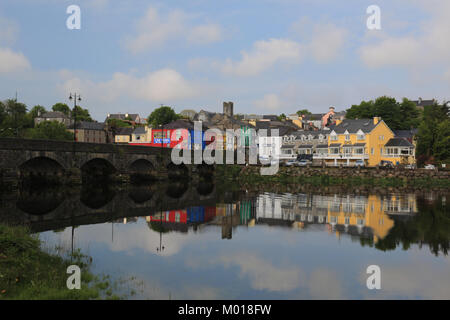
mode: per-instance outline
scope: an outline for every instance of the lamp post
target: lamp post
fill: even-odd
[[[75,92],[73,96],[72,97],[72,93],[70,93],[69,98],[69,100],[72,100],[73,98],[74,103],[73,112],[72,110],[72,115],[74,122],[74,142],[76,142],[76,108],[77,98],[79,102],[80,100],[81,102],[81,96]]]

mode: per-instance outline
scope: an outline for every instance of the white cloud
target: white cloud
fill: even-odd
[[[220,41],[222,32],[220,26],[213,24],[206,24],[192,25],[193,18],[181,10],[174,10],[170,12],[165,16],[160,15],[157,9],[153,7],[149,7],[144,17],[138,22],[137,29],[137,35],[129,37],[125,42],[126,47],[133,53],[138,53],[152,49],[159,48],[169,41],[183,39],[190,43],[203,44]]]
[[[276,110],[281,108],[282,104],[279,97],[275,94],[266,94],[262,99],[254,101],[254,106],[257,108],[272,110]]]
[[[327,24],[318,24],[314,26],[312,39],[308,46],[311,55],[317,62],[324,63],[329,62],[336,58],[343,46],[347,35],[347,29],[340,28],[333,24],[329,23]]]
[[[447,31],[450,30],[450,21],[448,18],[448,12],[450,12],[450,1],[431,0],[429,1],[416,1],[415,3],[423,7],[423,11],[430,11],[430,19],[423,23],[417,25],[421,26],[418,33],[414,35],[409,34],[397,37],[385,35],[375,43],[366,44],[361,47],[359,52],[362,60],[369,68],[378,68],[388,66],[401,66],[412,72],[429,69],[435,67],[443,71],[442,76],[444,77],[445,72],[450,72],[450,38]]]
[[[93,97],[96,96],[105,101],[111,101],[119,97],[127,97],[147,101],[159,102],[163,101],[166,103],[195,96],[198,92],[197,86],[188,82],[181,74],[172,69],[162,69],[150,73],[142,77],[137,77],[133,75],[119,72],[113,74],[112,79],[104,82],[95,82],[78,77],[69,75],[65,72],[66,79],[62,85],[62,89],[66,92],[75,90],[79,90]]]
[[[287,39],[270,39],[266,41],[263,40],[255,42],[251,51],[250,52],[242,51],[241,53],[242,57],[240,61],[235,62],[230,59],[226,60],[222,67],[222,72],[240,76],[252,76],[257,75],[279,62],[290,63],[299,63],[302,57],[302,46],[297,42]]]
[[[30,68],[31,66],[28,60],[23,54],[19,52],[15,52],[8,48],[0,48],[0,73],[7,73],[11,72],[22,71]]]
[[[204,24],[206,25],[202,25],[194,27],[190,32],[187,38],[189,42],[202,44],[203,43],[208,43],[220,41],[222,34],[221,30],[219,26],[214,24]]]
[[[251,285],[255,290],[264,290],[280,292],[285,291],[290,291],[299,288],[303,283],[305,278],[302,270],[294,266],[291,267],[275,266],[255,255],[238,253],[240,254],[228,255],[219,257],[219,262],[226,267],[233,266],[238,266],[240,269],[240,277],[249,277]]]

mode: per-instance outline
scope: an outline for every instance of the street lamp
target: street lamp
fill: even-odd
[[[72,98],[74,102],[74,106],[72,114],[74,121],[74,142],[76,142],[76,106],[77,100],[80,101],[81,101],[81,96],[75,92],[73,96],[72,97],[72,93],[70,93],[69,98],[69,100],[72,100]]]

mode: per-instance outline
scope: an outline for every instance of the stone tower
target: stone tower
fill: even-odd
[[[223,102],[223,114],[228,116],[229,117],[233,117],[233,102]]]

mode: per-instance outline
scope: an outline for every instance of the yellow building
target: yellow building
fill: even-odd
[[[134,129],[131,127],[122,127],[124,128],[119,128],[117,132],[115,134],[114,139],[115,143],[128,143],[131,141],[131,137]]]
[[[327,165],[332,165],[336,166],[340,165],[351,166],[355,165],[357,160],[363,161],[366,166],[376,166],[383,163],[381,161],[389,161],[393,164],[415,163],[414,152],[414,146],[405,139],[401,138],[395,138],[393,132],[380,117],[375,117],[372,119],[346,119],[342,121],[338,120],[335,126],[331,127],[330,133],[328,139],[328,153],[319,153],[314,155],[314,159],[324,160]]]

